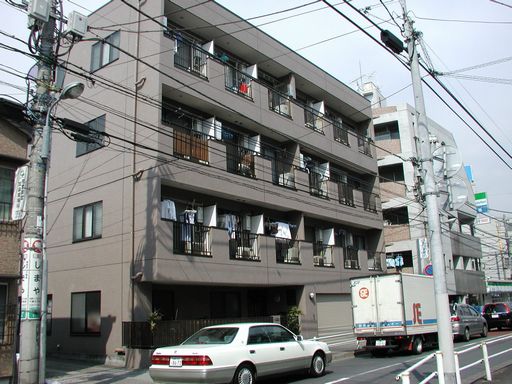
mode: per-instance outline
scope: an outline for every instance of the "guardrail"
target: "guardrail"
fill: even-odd
[[[485,368],[485,376],[487,381],[492,381],[492,375],[490,363],[490,359],[512,351],[512,348],[490,355],[488,354],[487,345],[503,341],[512,338],[512,336],[509,336],[497,339],[487,342],[486,341],[460,351],[455,351],[455,364],[456,384],[462,384],[461,375],[462,371],[483,363]],[[433,372],[420,382],[419,384],[423,384],[428,382],[432,379],[437,376],[439,384],[444,384],[444,369],[441,350],[429,355],[396,376],[395,380],[398,381],[402,380],[402,384],[410,384],[410,373],[435,357],[437,366],[437,371]],[[483,356],[482,358],[465,366],[460,367],[459,356],[470,351],[475,350],[481,348]]]

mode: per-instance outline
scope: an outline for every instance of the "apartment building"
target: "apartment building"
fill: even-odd
[[[27,162],[27,146],[30,139],[30,128],[25,121],[23,112],[24,106],[18,103],[1,98],[0,103],[0,383],[9,383],[13,376],[15,364],[17,319],[18,319],[18,283],[20,279],[20,260],[21,248],[20,244],[21,232],[21,220],[13,220],[11,215],[15,185],[15,178],[16,170]]]
[[[369,101],[304,58],[218,4],[196,0],[144,2],[133,6],[114,0],[90,15],[87,38],[72,47],[67,68],[88,68],[88,86],[79,100],[62,100],[59,116],[68,118],[61,127],[66,134],[54,133],[49,190],[48,256],[52,331],[47,343],[47,351],[108,356],[118,352],[127,354],[128,365],[142,365],[149,352],[141,348],[161,343],[155,335],[140,336],[137,330],[149,321],[170,330],[164,341],[171,344],[179,322],[226,321],[273,316],[276,321],[284,321],[290,308],[300,308],[302,333],[307,337],[352,330],[349,278],[382,272],[384,257],[381,208]],[[84,129],[76,129],[76,121],[93,130],[84,138]],[[84,79],[68,71],[66,82]]]
[[[375,141],[380,179],[387,269],[422,274],[432,274],[431,261],[427,238],[427,219],[424,205],[420,201],[419,179],[420,175],[414,163],[420,158],[417,148],[417,132],[414,108],[406,104],[393,106],[383,106],[373,110],[374,119]],[[467,301],[471,303],[481,303],[485,291],[485,284],[481,261],[482,255],[480,238],[475,235],[476,210],[466,203],[474,203],[473,190],[463,167],[454,167],[447,173],[450,177],[448,184],[443,180],[442,155],[436,157],[434,168],[435,172],[440,172],[437,182],[439,193],[438,197],[441,219],[442,245],[445,261],[447,287],[450,300],[454,302]],[[453,135],[434,121],[428,119],[428,125],[433,149],[441,148],[434,154],[439,154],[443,146],[451,153],[457,148]],[[365,89],[374,97],[378,90]]]

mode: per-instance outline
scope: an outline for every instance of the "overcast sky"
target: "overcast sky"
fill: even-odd
[[[461,114],[464,119],[484,140],[492,145],[505,162],[501,160],[459,119],[424,86],[426,109],[428,116],[453,133],[465,163],[471,165],[476,186],[474,192],[487,192],[491,209],[512,211],[512,157],[512,136],[508,114],[512,108],[512,45],[509,40],[512,35],[512,0],[493,1],[489,0],[408,0],[407,5],[417,30],[422,31],[427,55],[436,71],[448,72],[485,64],[480,68],[458,73],[472,79],[462,79],[446,76],[439,77],[497,141],[504,147],[508,154],[499,149],[481,128],[438,88],[440,94]],[[379,86],[389,105],[413,102],[410,74],[397,60],[347,21],[320,1],[305,7],[270,17],[250,19],[251,22],[356,90],[360,81],[371,81]],[[11,53],[0,47],[0,94],[10,95],[20,100],[25,100],[24,92],[9,85],[24,86],[24,81],[8,73],[18,70],[24,73],[34,64],[23,55]],[[219,0],[218,2],[242,17],[249,18],[283,10],[312,2],[311,0],[260,0],[256,1],[236,0]],[[402,26],[400,1],[384,1],[388,9],[384,8],[379,0],[354,0],[350,3],[358,8],[367,10],[367,16],[399,37],[401,33],[389,14]],[[3,23],[0,30],[27,41],[26,14],[1,1],[0,8]],[[69,2],[64,0],[65,15],[74,9],[86,14],[107,2],[95,0]],[[367,29],[369,33],[378,39],[379,31],[338,1],[331,0],[339,10]],[[27,50],[24,46],[1,34],[0,42]],[[76,4],[84,4],[84,8]]]

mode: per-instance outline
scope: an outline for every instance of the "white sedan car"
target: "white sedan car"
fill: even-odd
[[[326,364],[332,361],[332,353],[324,342],[305,340],[279,324],[269,323],[237,323],[205,327],[179,345],[159,348],[153,354],[149,373],[155,383],[218,383],[251,384],[255,382],[256,378],[295,371],[308,370],[311,375],[317,377],[325,373]]]

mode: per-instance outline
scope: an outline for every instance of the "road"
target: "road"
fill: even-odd
[[[303,375],[291,375],[258,382],[264,384],[305,384],[370,383],[375,384],[396,383],[395,377],[400,373],[435,350],[426,351],[421,355],[417,356],[401,353],[395,353],[382,358],[373,357],[369,354],[362,354],[354,357],[341,353],[338,349],[337,358],[328,368],[327,373],[324,377],[314,379]],[[98,366],[81,366],[65,361],[50,361],[47,372],[48,382],[57,384],[72,383],[89,383],[106,384],[114,383],[139,384],[152,383],[147,370],[132,371]],[[455,342],[455,350],[460,351],[485,341],[501,340],[506,336],[512,335],[511,331],[494,331],[485,339],[477,338],[467,342]],[[484,374],[483,364],[479,366],[462,371],[462,382],[467,383],[476,380],[475,373]],[[512,344],[512,338],[508,340],[489,344],[489,355],[510,348]],[[478,349],[463,355],[460,359],[462,367],[481,358],[483,353]],[[512,362],[512,351],[491,360],[491,369],[495,370],[498,366]],[[424,366],[419,373],[411,376],[411,383],[417,383],[419,377],[436,370],[434,362]],[[345,344],[341,344],[331,349],[342,348],[347,349]]]

